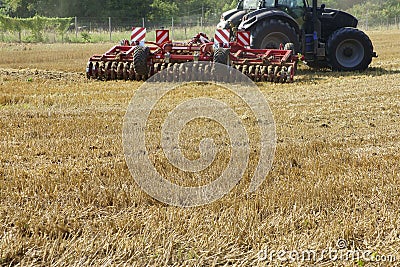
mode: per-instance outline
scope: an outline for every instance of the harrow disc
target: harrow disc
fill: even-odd
[[[261,69],[260,65],[257,65],[255,68],[254,77],[254,81],[259,82],[261,79]]]
[[[115,80],[117,77],[117,62],[112,62],[110,70],[110,80]]]
[[[215,80],[223,82],[235,81],[239,82],[243,81],[242,75],[237,76],[237,71],[242,73],[255,82],[273,82],[278,83],[293,82],[295,70],[295,65],[291,64],[283,65],[272,65],[236,64],[225,67],[230,68],[230,77],[223,76],[219,77],[215,71],[215,67],[211,64],[207,62],[196,62],[191,65],[176,63],[156,63],[149,65],[147,59],[147,50],[143,48],[138,48],[136,54],[132,61],[127,62],[109,61],[97,61],[95,62],[89,61],[86,68],[86,75],[88,79],[111,80],[129,80],[144,81],[155,74],[159,73],[161,80],[170,81],[184,81],[188,79],[194,80],[206,76],[214,76]]]
[[[267,72],[268,70],[268,76],[267,81],[272,82],[274,81],[274,70],[273,66],[268,66]]]
[[[248,67],[249,71],[248,75],[251,80],[255,80],[255,66],[253,65],[251,65]]]
[[[285,67],[282,67],[281,72],[281,74],[279,78],[279,82],[282,83],[286,82],[287,78],[287,67],[283,66]]]
[[[123,78],[123,72],[124,64],[123,62],[119,62],[117,65],[116,71],[116,75],[118,80],[122,80]]]
[[[93,77],[93,62],[89,61],[86,68],[86,77],[89,79]]]
[[[263,82],[268,81],[268,70],[267,66],[262,66],[260,72],[261,70],[261,81]]]
[[[123,78],[124,80],[128,80],[129,78],[129,74],[130,64],[131,63],[127,62],[123,64]]]
[[[174,75],[175,75],[173,79],[175,80],[173,81],[179,81],[179,74],[180,76],[179,69],[179,64],[174,64],[173,67],[173,71]]]
[[[105,61],[95,62],[89,61],[86,68],[86,75],[88,79],[111,80],[129,80],[144,81],[155,74],[160,73],[160,79],[167,81],[184,81],[187,79],[195,79],[206,76],[215,76],[215,79],[222,82],[235,81],[242,81],[242,78],[236,75],[236,70],[242,73],[255,82],[260,82],[291,83],[294,79],[295,67],[292,65],[287,66],[273,65],[255,65],[237,64],[226,68],[231,68],[230,73],[230,77],[219,77],[212,64],[201,62],[193,63],[189,69],[189,65],[177,63],[155,63],[149,66],[142,56],[146,54],[138,51],[136,61],[128,62]]]
[[[294,68],[291,66],[290,65],[288,69],[288,73],[287,82],[289,82],[289,83],[293,82],[294,78]]]
[[[105,63],[104,61],[100,63],[99,66],[99,76],[98,74],[99,79],[104,80],[105,80],[105,71],[106,73],[105,67]]]
[[[111,80],[112,78],[111,72],[112,62],[109,61],[105,63],[104,72],[104,76],[105,80]]]
[[[132,63],[130,64],[129,73],[129,79],[131,80],[135,80],[136,78],[136,74],[134,68],[134,64]]]
[[[179,66],[179,81],[185,81],[186,73],[187,73],[185,65],[181,64]]]
[[[274,71],[274,75],[273,73],[274,77],[273,75],[274,82],[278,82],[280,81],[280,77],[281,75],[279,66],[275,66]]]
[[[98,79],[99,77],[99,70],[100,66],[99,62],[97,62],[93,64],[92,75],[92,76],[94,79]]]

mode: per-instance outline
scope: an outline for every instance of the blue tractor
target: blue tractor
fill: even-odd
[[[357,28],[358,20],[353,16],[343,11],[327,8],[324,4],[318,6],[317,0],[313,0],[311,7],[307,0],[240,0],[236,8],[223,13],[217,28],[249,31],[251,35],[251,48],[279,48],[281,44],[297,53],[302,53],[308,65],[315,68],[328,67],[340,71],[351,71],[367,69],[373,58],[377,56],[373,49],[372,41],[365,33]]]

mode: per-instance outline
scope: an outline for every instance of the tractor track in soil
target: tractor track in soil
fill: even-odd
[[[0,76],[2,80],[21,80],[28,81],[32,79],[44,79],[48,80],[67,81],[86,81],[85,74],[82,72],[74,72],[54,71],[35,69],[18,69],[0,68]]]

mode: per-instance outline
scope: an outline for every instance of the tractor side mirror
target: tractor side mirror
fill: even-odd
[[[324,12],[326,7],[326,5],[325,4],[321,4],[321,8],[322,12]]]

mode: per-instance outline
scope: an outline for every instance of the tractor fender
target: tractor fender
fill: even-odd
[[[223,13],[221,20],[218,24],[217,27],[217,29],[230,29],[232,24],[236,27],[237,27],[242,19],[242,18],[246,13],[246,11],[240,10],[233,10],[235,11],[231,11]]]
[[[300,28],[298,24],[291,16],[284,12],[283,11],[267,9],[259,9],[245,16],[246,20],[244,18],[237,29],[241,30],[250,31],[251,28],[259,22],[268,19],[278,19],[286,22],[295,29],[297,34],[300,34]]]

